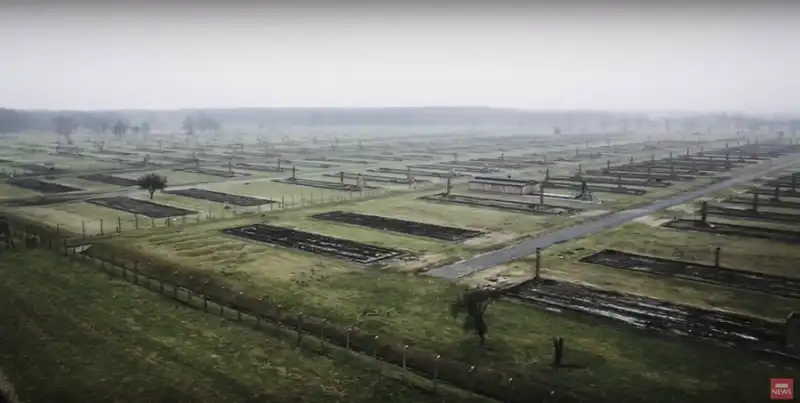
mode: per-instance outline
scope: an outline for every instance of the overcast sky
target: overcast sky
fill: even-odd
[[[724,6],[692,1],[644,7],[620,2],[591,6],[555,6],[534,2],[529,6],[499,1],[485,7],[456,1],[397,7],[354,3],[323,7],[309,3],[290,7],[272,2],[221,2],[216,6],[137,2],[138,6],[102,6],[65,0],[47,8],[31,1],[0,0],[0,106],[24,108],[87,109],[294,106],[412,106],[457,105],[552,109],[634,109],[731,110],[766,112],[800,112],[800,7],[789,8],[768,0]]]

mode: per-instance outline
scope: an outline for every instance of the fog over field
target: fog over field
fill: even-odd
[[[84,2],[42,3],[4,2],[0,7],[0,107],[27,109],[158,109],[268,107],[469,106],[534,109],[681,110],[799,113],[800,109],[800,54],[796,51],[800,38],[800,9],[796,2],[774,1],[743,3],[682,2],[656,7],[617,2],[549,3],[492,2],[488,5],[460,2],[388,4],[351,2],[338,4],[229,2],[212,5],[174,1],[108,6]]]

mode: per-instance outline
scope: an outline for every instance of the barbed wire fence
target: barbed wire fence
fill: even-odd
[[[443,385],[451,386],[506,403],[557,402],[572,402],[585,401],[572,391],[557,387],[544,380],[532,378],[524,374],[478,367],[423,348],[406,344],[362,330],[355,326],[341,326],[325,319],[305,314],[290,307],[213,284],[209,280],[187,277],[176,271],[167,278],[143,272],[136,261],[126,262],[86,244],[71,242],[65,237],[57,237],[30,228],[14,233],[15,238],[30,240],[32,235],[37,241],[16,247],[45,247],[72,261],[91,265],[110,278],[122,280],[156,293],[184,306],[211,314],[263,331],[270,331],[270,326],[282,328],[284,332],[292,332],[298,350],[316,352],[337,359],[336,348],[347,350],[366,358],[398,366],[404,380],[411,376],[421,377],[429,382],[428,387],[438,393]]]

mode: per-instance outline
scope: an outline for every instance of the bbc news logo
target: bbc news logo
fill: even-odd
[[[779,379],[773,378],[770,381],[770,396],[771,400],[794,400],[794,396],[793,379],[783,378]]]

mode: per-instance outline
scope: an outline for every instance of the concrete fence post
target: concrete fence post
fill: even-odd
[[[243,292],[239,292],[235,297],[237,302],[236,301],[237,309],[236,307],[237,315],[237,321],[241,321],[241,311],[239,307],[240,305],[238,302],[240,297],[242,297],[244,293]]]
[[[439,361],[441,357],[441,355],[437,355],[435,358],[434,363],[434,371],[432,379],[435,392],[438,388],[438,384],[439,366]]]
[[[84,239],[86,238],[86,234],[85,221],[82,220],[82,238]]]
[[[402,368],[404,372],[404,376],[408,375],[407,374],[407,352],[409,347],[408,345],[404,345],[402,360]]]
[[[100,226],[100,234],[103,235],[104,235],[104,230],[103,219],[101,219],[99,220]]]
[[[716,268],[719,268],[720,266],[721,252],[721,247],[716,247],[715,252],[714,264]]]
[[[323,351],[324,351],[325,347],[325,325],[327,321],[324,317],[320,320],[322,321],[322,325],[320,328],[320,346]]]
[[[300,313],[297,316],[297,328],[296,326],[297,334],[297,339],[298,347],[302,349],[302,323],[303,315],[304,314]]]
[[[535,272],[535,276],[534,279],[536,280],[540,280],[541,258],[541,248],[536,248]]]
[[[700,212],[701,216],[701,222],[705,223],[706,221],[707,223],[707,201],[702,201],[701,204],[701,208]]]

